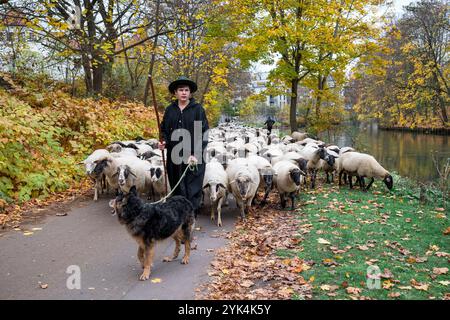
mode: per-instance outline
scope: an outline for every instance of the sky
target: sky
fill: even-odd
[[[394,11],[396,16],[401,16],[403,12],[403,7],[413,2],[417,2],[417,0],[392,0],[392,3],[389,9]],[[254,72],[269,72],[272,68],[273,70],[273,65],[264,65],[259,63],[255,63],[257,64],[254,64]],[[387,8],[386,7],[382,9],[380,9],[384,12],[385,12]]]

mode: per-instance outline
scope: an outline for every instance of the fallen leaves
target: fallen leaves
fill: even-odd
[[[150,282],[155,283],[160,283],[163,281],[159,278],[154,278],[150,280],[152,281]]]
[[[362,289],[361,288],[351,287],[347,287],[346,290],[347,293],[350,294],[354,295],[359,296],[359,295],[362,291]]]
[[[311,282],[306,281],[301,275],[304,271],[310,269],[315,261],[305,261],[295,256],[289,257],[276,255],[278,250],[294,249],[299,250],[298,246],[301,241],[299,237],[305,231],[310,231],[313,225],[302,223],[294,216],[269,205],[267,210],[258,213],[257,217],[253,214],[249,214],[245,222],[239,221],[236,225],[236,229],[229,234],[229,246],[215,250],[215,257],[208,274],[211,278],[211,282],[200,287],[196,297],[203,299],[290,299],[294,294],[306,298],[311,298],[312,287]]]
[[[413,278],[410,282],[413,287],[417,290],[428,291],[429,285],[429,284],[422,283],[418,282],[414,279]]]
[[[445,267],[441,268],[434,267],[433,270],[433,274],[438,275],[447,274],[447,273],[449,269]]]
[[[317,241],[319,244],[329,245],[332,244],[328,241],[322,238],[318,238]]]

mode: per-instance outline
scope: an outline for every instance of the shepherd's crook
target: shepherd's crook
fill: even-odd
[[[149,74],[147,83],[146,88],[147,93],[148,91],[148,86],[150,85],[152,96],[153,103],[156,116],[159,137],[159,141],[162,145],[163,139],[161,132],[161,126],[158,112],[157,107],[156,97],[154,88],[151,74]],[[162,150],[162,157],[164,169],[165,192],[166,196],[168,194],[167,175],[167,171],[165,157],[164,150]],[[146,100],[144,103],[146,104]]]

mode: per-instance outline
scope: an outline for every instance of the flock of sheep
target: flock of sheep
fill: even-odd
[[[306,133],[295,132],[280,139],[275,133],[270,134],[264,129],[249,127],[239,122],[221,123],[209,131],[209,142],[205,153],[206,169],[203,184],[204,197],[209,198],[211,203],[211,219],[215,220],[215,211],[217,211],[217,225],[222,226],[221,209],[229,193],[233,195],[242,218],[247,214],[251,205],[255,203],[258,190],[265,193],[259,204],[264,205],[270,192],[274,189],[279,193],[282,208],[286,207],[287,198],[291,199],[291,209],[295,209],[295,200],[302,184],[306,185],[309,177],[311,188],[315,187],[317,172],[324,171],[327,182],[333,182],[334,173],[339,174],[339,186],[343,180],[353,188],[353,176],[363,191],[368,191],[375,178],[381,178],[390,190],[393,185],[392,176],[370,155],[357,152],[353,148],[328,145],[321,141],[309,138]],[[94,200],[97,200],[99,192],[119,189],[127,193],[134,184],[140,195],[146,195],[154,202],[165,195],[165,172],[162,160],[162,151],[158,149],[158,141],[154,139],[147,140],[137,139],[133,141],[114,142],[105,149],[96,150],[84,161],[86,172],[95,182]],[[364,178],[371,178],[367,186]]]

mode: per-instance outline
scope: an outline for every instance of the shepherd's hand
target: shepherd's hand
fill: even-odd
[[[192,155],[188,158],[188,163],[193,163],[194,165],[198,163],[198,161],[196,157]]]

